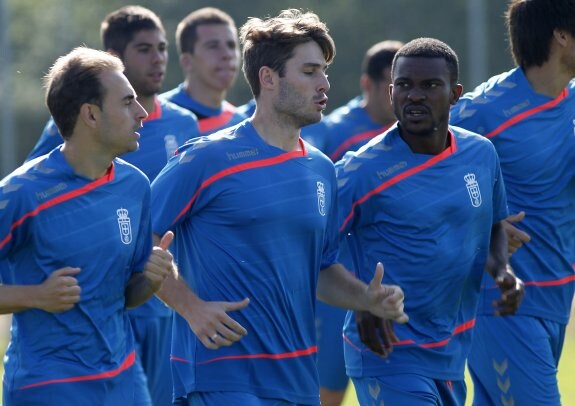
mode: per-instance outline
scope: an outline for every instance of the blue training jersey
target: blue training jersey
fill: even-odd
[[[414,154],[401,137],[396,125],[388,131],[374,138],[356,152],[347,154],[336,166],[339,190],[340,232],[347,237],[358,277],[368,283],[373,276],[376,262],[381,261],[385,269],[383,283],[400,285],[405,293],[405,310],[411,319],[406,325],[394,325],[399,341],[385,361],[361,344],[353,316],[349,312],[344,329],[346,366],[351,377],[373,376],[416,372],[434,379],[463,380],[465,360],[469,351],[481,280],[488,254],[492,225],[507,216],[504,188],[497,155],[491,143],[477,135],[455,127],[450,127],[451,146],[438,155]]]
[[[3,283],[26,285],[42,283],[53,271],[66,266],[82,268],[76,277],[82,290],[80,301],[69,311],[52,313],[37,309],[21,311],[13,315],[11,339],[6,352],[4,384],[14,390],[57,383],[109,378],[132,366],[135,359],[133,337],[125,306],[125,290],[127,282],[134,272],[142,272],[152,248],[149,181],[140,171],[124,161],[116,159],[104,177],[94,181],[77,175],[68,164],[58,148],[48,154],[29,162],[2,180],[0,184],[0,268]]]
[[[249,392],[261,397],[282,399],[299,404],[319,404],[319,388],[316,367],[316,347],[314,312],[318,271],[336,262],[338,242],[335,173],[332,163],[320,152],[300,139],[301,151],[286,152],[264,142],[248,120],[237,126],[191,141],[181,148],[152,184],[153,230],[159,236],[169,229],[175,232],[174,252],[181,274],[189,286],[204,301],[238,301],[248,297],[251,301],[248,307],[230,315],[248,330],[248,335],[232,345],[214,350],[206,349],[193,333],[184,319],[176,315],[172,347],[172,361],[176,398],[193,391],[232,391]]]
[[[155,178],[180,145],[184,144],[189,139],[199,134],[199,130],[196,117],[190,112],[168,101],[156,98],[154,111],[143,122],[143,126],[140,130],[139,150],[122,155],[122,159],[134,165],[144,172],[151,182]],[[39,140],[27,159],[32,159],[47,153],[63,142],[57,127],[51,118],[47,124]],[[144,317],[161,316],[167,317],[171,315],[171,310],[153,295],[147,302],[136,308],[130,310],[130,314]]]
[[[305,127],[304,134],[304,140],[308,137],[321,146],[319,148],[335,162],[342,158],[345,152],[356,150],[372,138],[388,129],[390,125],[383,126],[372,119],[361,105],[361,97],[356,97],[343,106],[338,108],[321,120],[322,125]],[[324,137],[325,141],[314,141],[319,137]],[[315,135],[316,131],[319,135]]]
[[[498,153],[505,182],[510,213],[525,211],[526,217],[515,226],[525,231],[531,236],[531,240],[511,256],[510,261],[515,273],[524,281],[526,288],[525,297],[516,314],[540,317],[564,324],[568,323],[575,284],[575,82],[571,82],[561,95],[554,99],[534,92],[521,69],[516,68],[492,78],[461,98],[459,103],[451,109],[451,123],[484,135],[491,140]],[[491,280],[485,279],[483,285],[480,313],[491,312],[491,302],[499,293]]]
[[[237,111],[236,107],[230,103],[224,100],[220,108],[213,108],[206,106],[191,98],[185,90],[184,84],[182,82],[178,87],[161,94],[160,97],[170,101],[181,107],[193,112],[199,118],[199,135],[207,135],[228,127],[234,126],[247,118],[242,112]]]

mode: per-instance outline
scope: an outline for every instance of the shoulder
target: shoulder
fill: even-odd
[[[118,157],[113,160],[115,177],[120,178],[129,178],[135,183],[141,183],[144,185],[149,185],[150,181],[146,174],[137,167],[121,158]]]
[[[183,120],[187,120],[191,122],[198,122],[197,118],[195,114],[189,110],[185,109],[170,101],[169,100],[160,98],[159,100],[162,110],[162,117],[171,118],[178,118]]]
[[[491,113],[497,115],[503,114],[517,103],[521,99],[526,99],[525,86],[526,81],[522,72],[519,68],[516,68],[492,77],[487,81],[479,85],[472,91],[464,94],[457,103],[451,110],[452,117],[462,120],[475,115],[482,115],[486,118],[489,117],[487,113]]]

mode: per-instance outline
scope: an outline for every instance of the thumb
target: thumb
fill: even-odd
[[[380,286],[384,275],[384,268],[382,263],[378,262],[376,266],[376,270],[374,276],[370,282],[370,286],[375,287],[377,287],[376,288]]]
[[[74,267],[67,267],[58,270],[52,273],[59,276],[63,276],[74,275],[78,274],[81,270],[80,268]]]
[[[250,302],[250,298],[246,298],[241,301],[235,302],[228,302],[225,307],[226,307],[225,311],[231,311],[240,310],[248,306]]]
[[[174,238],[174,233],[171,231],[167,231],[163,236],[158,246],[164,250],[167,250]]]
[[[505,219],[510,223],[514,223],[519,222],[523,220],[525,216],[525,212],[523,211],[518,212],[520,213],[510,215]]]

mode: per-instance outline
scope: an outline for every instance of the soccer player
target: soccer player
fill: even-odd
[[[396,120],[390,103],[389,88],[391,81],[391,66],[394,55],[403,44],[398,41],[388,40],[376,43],[367,50],[362,64],[360,82],[362,94],[323,118],[320,123],[306,127],[302,130],[302,137],[319,148],[335,162],[341,158],[346,151],[355,150],[372,138],[388,129]],[[348,384],[341,336],[346,310],[318,302],[317,307],[316,320],[318,343],[318,366],[321,388],[321,406],[337,406],[341,404]],[[346,245],[342,245],[340,252],[340,261],[350,269],[354,269]]]
[[[185,77],[183,82],[177,87],[160,95],[176,104],[193,112],[198,117],[200,132],[205,135],[236,124],[245,119],[244,114],[237,112],[235,106],[225,100],[227,92],[234,83],[237,76],[239,65],[239,50],[236,26],[232,18],[222,10],[210,6],[196,10],[188,15],[178,24],[176,32],[176,42],[180,58],[180,64]]]
[[[160,19],[152,10],[139,6],[125,6],[108,14],[102,21],[100,31],[103,48],[120,58],[124,62],[126,76],[138,95],[138,101],[151,114],[143,120],[143,127],[140,131],[139,150],[122,155],[122,159],[136,166],[146,174],[150,181],[154,179],[178,147],[190,138],[199,134],[197,120],[192,113],[157,96],[165,77],[168,58],[168,45],[164,28]],[[143,369],[138,382],[139,388],[136,392],[137,404],[171,405],[172,386],[169,360],[170,352],[172,311],[153,296],[149,301],[129,312],[137,343],[137,368]],[[50,120],[38,143],[28,159],[45,154],[61,143],[62,139],[53,120]]]
[[[50,153],[24,164],[0,182],[0,268],[4,285],[0,285],[0,313],[14,313],[10,342],[6,351],[3,396],[3,405],[46,405],[65,400],[68,404],[95,405],[125,405],[134,403],[134,376],[135,344],[126,308],[139,305],[155,293],[168,273],[173,271],[171,254],[165,250],[174,236],[168,233],[152,251],[149,181],[137,168],[115,157],[138,148],[139,129],[147,111],[136,101],[136,93],[122,72],[125,68],[119,59],[107,53],[86,48],[77,48],[70,53],[58,59],[46,77],[46,103],[64,139],[64,144]]]
[[[469,359],[469,367],[475,390],[475,404],[561,405],[557,371],[575,288],[575,139],[574,134],[575,112],[575,58],[575,0],[515,0],[510,2],[506,15],[509,40],[516,68],[493,77],[462,98],[451,110],[451,123],[486,136],[495,146],[500,158],[511,216],[506,221],[510,243],[510,262],[517,275],[525,282],[526,290],[525,300],[515,315],[503,318],[495,317],[488,310],[494,295],[492,284],[484,280],[473,344]]]
[[[405,293],[405,308],[410,317],[409,323],[397,326],[395,332],[399,340],[385,360],[372,351],[366,351],[365,341],[378,352],[380,344],[368,341],[377,332],[366,323],[359,321],[359,331],[351,313],[347,316],[344,331],[346,339],[345,354],[347,370],[354,383],[360,404],[421,405],[464,405],[466,394],[464,375],[465,361],[470,346],[482,275],[486,270],[495,281],[491,283],[501,291],[501,297],[496,299],[496,311],[500,314],[512,313],[520,303],[524,287],[508,267],[506,236],[501,222],[507,215],[505,192],[497,155],[492,144],[480,136],[448,124],[450,106],[456,103],[463,89],[458,83],[458,57],[444,42],[429,38],[419,38],[404,45],[395,55],[392,67],[391,101],[398,124],[370,141],[354,153],[350,153],[336,164],[341,218],[340,233],[347,236],[357,276],[366,282],[374,276],[369,264],[379,257],[386,265],[384,281],[400,285]]]
[[[241,29],[243,49],[244,72],[257,103],[256,111],[250,120],[208,136],[192,140],[178,151],[154,182],[152,188],[153,228],[157,236],[174,229],[180,277],[168,279],[159,296],[179,312],[175,319],[172,350],[176,405],[319,404],[314,311],[316,296],[333,305],[371,311],[385,318],[405,322],[408,318],[403,312],[403,294],[399,287],[380,284],[384,269],[379,263],[374,279],[367,285],[356,279],[337,262],[338,245],[335,172],[331,160],[299,137],[301,126],[319,121],[325,108],[329,86],[325,70],[335,55],[335,47],[326,27],[315,14],[286,9],[280,15],[266,19],[250,18]]]

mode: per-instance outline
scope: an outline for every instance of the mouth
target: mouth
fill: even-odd
[[[417,105],[409,105],[404,108],[404,115],[406,118],[419,119],[420,119],[428,115],[429,115],[429,110],[425,106]]]
[[[325,110],[327,106],[328,97],[324,96],[316,100],[315,103],[321,111]]]

